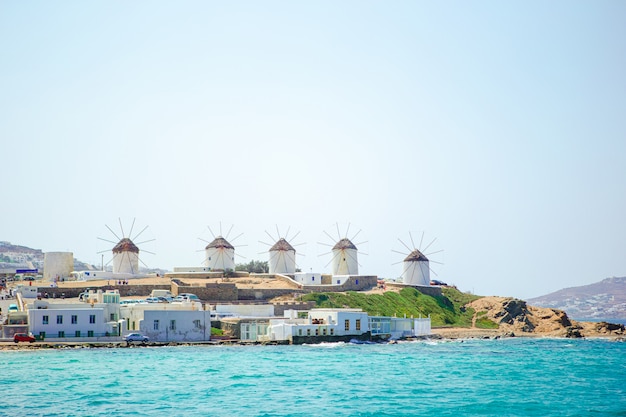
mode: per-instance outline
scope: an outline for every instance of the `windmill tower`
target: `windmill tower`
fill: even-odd
[[[334,275],[359,275],[358,248],[352,241],[360,233],[360,229],[352,238],[348,238],[350,224],[348,224],[346,232],[342,237],[337,223],[337,240],[331,250],[332,256],[330,263],[333,276]],[[328,237],[334,240],[332,236],[326,232],[324,232]]]
[[[223,237],[219,235],[205,247],[205,265],[211,270],[221,270],[223,271],[235,269],[235,262],[234,258],[235,252],[235,248]]]
[[[139,248],[133,243],[131,239],[124,237],[112,248],[113,258],[113,273],[123,273],[136,274],[139,270]]]
[[[413,248],[413,250],[401,240],[398,239],[409,252],[408,254],[394,250],[394,252],[406,255],[402,262],[403,266],[401,276],[403,283],[407,285],[420,286],[430,286],[430,272],[432,271],[430,267],[430,261],[427,256],[423,253],[435,242],[436,238],[432,241],[423,249],[416,248],[410,231],[409,234]],[[422,245],[424,234],[420,240],[420,246]],[[427,255],[429,255],[440,252],[441,251],[432,252]]]
[[[218,236],[214,234],[210,227],[207,227],[213,236],[214,239],[207,244],[204,249],[205,253],[204,265],[210,270],[212,271],[216,270],[221,271],[235,270],[235,247],[227,240],[234,225],[231,226],[225,237],[222,234],[222,228],[220,222],[220,232]],[[231,240],[233,241],[243,234],[242,233]]]
[[[290,228],[287,229],[287,232],[283,238],[277,226],[276,225],[277,237],[276,238],[266,231],[264,232],[275,242],[273,245],[263,242],[259,242],[271,247],[269,250],[269,274],[296,274],[296,251],[294,247],[299,245],[293,245],[289,243],[289,240],[293,241],[299,233],[298,231],[290,240],[288,236]]]
[[[144,227],[138,234],[132,237],[133,230],[135,223],[134,218],[128,236],[125,234],[121,219],[118,218],[121,234],[120,236],[112,230],[108,225],[105,225],[108,229],[119,241],[115,242],[101,238],[97,238],[115,245],[111,250],[113,257],[107,264],[113,262],[113,274],[129,274],[134,275],[139,274],[139,264],[140,262],[146,266],[140,259],[139,254],[140,252],[139,245],[149,242],[154,241],[154,239],[143,241],[136,244],[133,241],[137,239],[149,226]],[[142,252],[153,253],[146,250]],[[98,253],[103,253],[108,251],[102,251]]]
[[[279,274],[294,274],[296,271],[296,260],[295,262],[296,252],[294,248],[285,238],[280,238],[269,250],[270,255],[269,264],[269,273],[272,274],[278,273]]]
[[[341,238],[332,249],[333,254],[331,263],[332,265],[332,275],[358,275],[358,248],[347,238]]]

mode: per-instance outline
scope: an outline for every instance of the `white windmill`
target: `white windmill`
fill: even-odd
[[[204,265],[211,271],[235,271],[235,247],[227,240],[234,225],[231,226],[225,237],[223,236],[221,222],[220,223],[220,234],[216,236],[208,225],[207,227],[213,237],[213,241],[208,241],[201,238],[198,239],[208,242],[204,249],[205,253]],[[233,241],[240,237],[244,233],[242,233],[231,240]]]
[[[402,263],[403,267],[401,277],[404,284],[416,286],[430,286],[430,273],[436,274],[430,267],[430,262],[439,263],[439,262],[429,260],[427,256],[444,251],[441,250],[424,254],[428,249],[436,240],[436,238],[431,241],[427,246],[422,249],[421,248],[423,241],[424,234],[423,232],[418,249],[414,243],[411,233],[409,231],[409,235],[413,249],[412,249],[400,239],[397,240],[410,252],[408,253],[392,250],[392,251],[406,256],[401,262],[395,264]]]
[[[345,234],[342,235],[339,229],[339,225],[337,223],[336,226],[338,239],[334,245],[329,245],[319,242],[318,243],[328,246],[332,246],[331,252],[332,256],[331,260],[328,264],[332,264],[331,270],[333,275],[358,275],[359,273],[358,253],[359,253],[357,246],[352,242],[361,231],[358,232],[350,238],[348,238],[349,234],[350,224],[348,224]],[[324,232],[331,240],[335,240],[330,234],[325,231]],[[365,243],[364,241],[357,244]]]
[[[298,246],[298,244],[294,245],[290,244],[289,240],[293,241],[298,236],[299,232],[297,232],[290,240],[288,236],[290,228],[288,228],[284,237],[281,237],[281,233],[276,225],[277,236],[276,238],[266,231],[264,232],[275,242],[273,245],[263,242],[259,242],[270,247],[269,252],[269,274],[296,274],[296,251],[294,246]]]
[[[118,240],[117,242],[102,238],[97,238],[115,245],[111,250],[113,257],[106,265],[113,262],[113,274],[126,274],[135,275],[139,274],[139,265],[140,261],[146,267],[148,266],[140,259],[139,254],[140,252],[139,245],[156,240],[151,239],[136,243],[133,242],[149,227],[145,227],[133,237],[133,230],[135,223],[134,218],[128,235],[125,234],[121,219],[118,218],[121,234],[120,236],[112,230],[108,225],[105,225],[107,228]],[[142,252],[153,254],[155,253],[143,249]],[[106,250],[97,253],[104,253],[110,250]]]

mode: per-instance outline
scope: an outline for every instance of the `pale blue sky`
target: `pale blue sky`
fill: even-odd
[[[304,270],[325,271],[324,247],[317,244],[336,223],[360,232],[362,273],[396,278],[401,272],[398,237],[407,243],[410,233],[435,241],[437,277],[479,294],[526,298],[626,273],[626,5],[623,1],[439,2],[397,1],[308,2],[129,2],[0,2],[0,151],[4,184],[0,209],[0,239],[49,251],[72,251],[80,260],[99,264],[105,244],[96,237],[112,238],[105,225],[119,229],[118,220],[148,227],[152,254],[141,257],[149,266],[167,268],[202,263],[200,236],[207,238],[206,226],[232,228],[244,260],[264,258],[266,230],[300,231],[299,264]]]

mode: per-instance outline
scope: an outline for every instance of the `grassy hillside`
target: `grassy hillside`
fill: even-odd
[[[334,293],[313,293],[302,296],[304,301],[315,301],[318,307],[333,308],[359,308],[373,315],[404,317],[426,317],[430,315],[433,326],[471,327],[474,311],[470,309],[464,309],[464,305],[480,297],[464,293],[452,288],[443,289],[443,296],[432,297],[421,293],[413,288],[404,288],[398,293],[390,291],[380,294],[366,294],[358,292]],[[477,321],[477,327],[489,327],[491,323],[485,323]]]

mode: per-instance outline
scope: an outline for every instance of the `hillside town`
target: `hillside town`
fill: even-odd
[[[421,289],[424,293],[435,294],[441,289],[431,285],[427,258],[417,249],[406,258],[406,283],[387,283],[371,275],[358,275],[357,247],[347,238],[341,238],[333,248],[332,273],[299,272],[295,264],[295,249],[282,237],[269,251],[268,271],[261,273],[235,271],[234,248],[224,237],[218,236],[206,246],[206,261],[202,267],[174,267],[172,272],[153,274],[141,272],[139,266],[139,248],[128,238],[121,239],[112,250],[112,269],[75,271],[73,254],[69,252],[45,252],[42,269],[29,264],[26,268],[5,269],[1,271],[2,289],[2,340],[15,342],[114,343],[197,343],[222,342],[296,344],[338,341],[373,342],[428,336],[431,332],[430,317],[396,317],[372,316],[360,309],[348,308],[314,308],[314,302],[298,300],[300,295],[312,292],[384,291],[387,285],[405,285]]]

